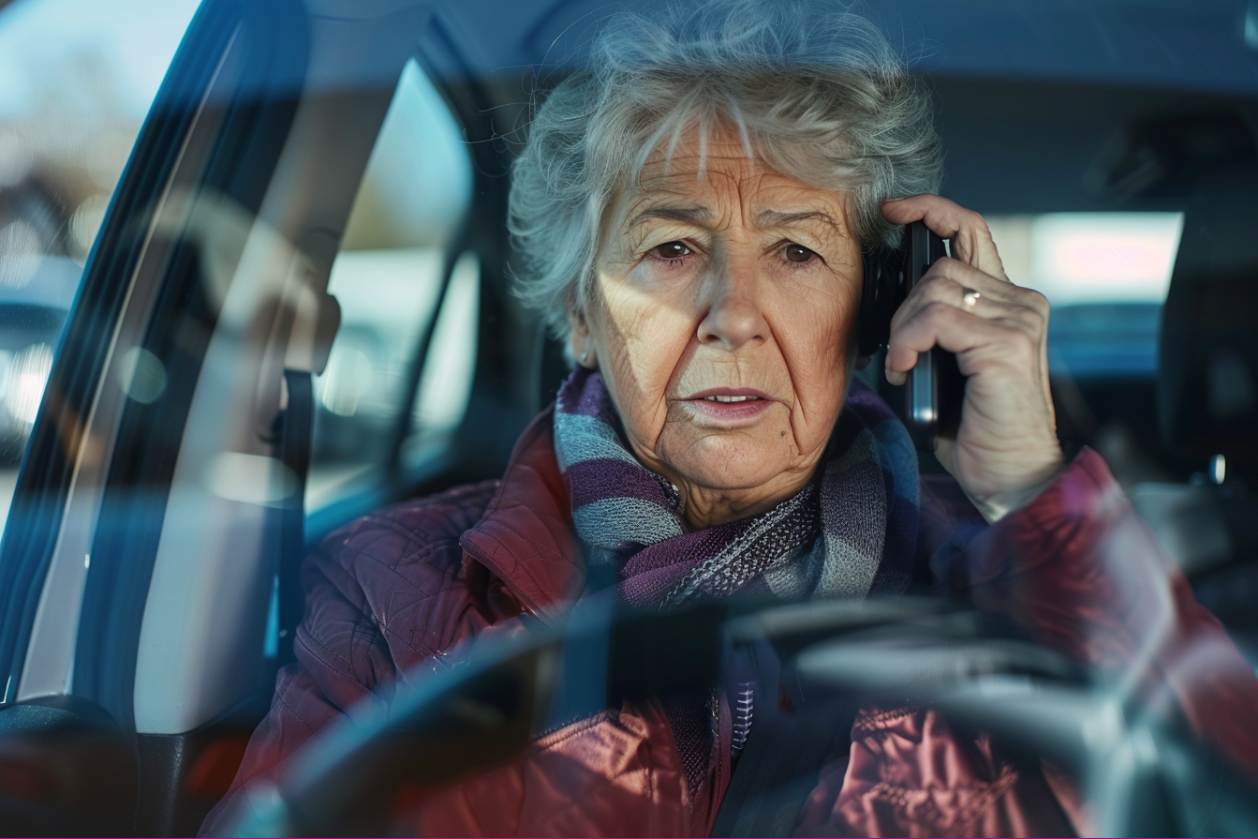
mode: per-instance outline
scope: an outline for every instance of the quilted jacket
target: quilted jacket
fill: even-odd
[[[255,732],[231,790],[202,826],[205,833],[224,828],[249,782],[281,772],[284,760],[329,723],[360,702],[386,703],[398,685],[446,668],[449,652],[467,638],[522,631],[526,616],[557,623],[582,591],[585,577],[571,523],[568,496],[555,459],[549,411],[523,433],[502,480],[466,486],[370,515],[327,537],[302,568],[308,609],[295,641],[297,663],[280,671],[271,711]],[[954,483],[923,481],[920,556],[922,571],[938,585],[962,593],[979,609],[1009,617],[1048,646],[1104,669],[1138,666],[1148,702],[1175,701],[1198,734],[1258,780],[1258,681],[1215,618],[1197,604],[1183,578],[1169,566],[1097,455],[1085,449],[1038,499],[990,527],[983,526]],[[711,830],[731,776],[729,713],[723,705],[705,778],[691,786],[666,715],[656,702],[619,706],[543,736],[519,759],[448,788],[399,813],[398,830],[424,835],[706,835]],[[920,708],[867,708],[838,737],[790,831],[854,835],[1022,835],[1088,832],[1087,816],[1072,782],[1049,766],[1009,760],[987,734],[954,730],[940,713]]]

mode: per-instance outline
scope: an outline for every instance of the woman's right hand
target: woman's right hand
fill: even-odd
[[[961,423],[955,440],[938,439],[935,453],[989,522],[1029,502],[1061,473],[1064,458],[1056,435],[1055,415],[1049,388],[1046,345],[1049,304],[1042,294],[1010,283],[984,218],[940,196],[925,194],[884,202],[882,209],[887,220],[900,225],[922,220],[937,235],[951,240],[952,257],[937,260],[893,316],[885,372],[892,384],[903,384],[920,355],[937,346],[956,354],[961,372],[967,377]]]

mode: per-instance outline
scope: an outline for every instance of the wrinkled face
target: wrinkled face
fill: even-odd
[[[749,159],[736,134],[710,140],[702,169],[697,140],[680,142],[670,158],[658,152],[643,170],[640,186],[608,209],[597,261],[595,294],[584,315],[574,319],[573,346],[578,359],[588,347],[608,386],[636,455],[649,467],[688,487],[725,491],[798,484],[814,472],[838,415],[845,393],[861,283],[861,251],[847,224],[847,195],[806,185]]]

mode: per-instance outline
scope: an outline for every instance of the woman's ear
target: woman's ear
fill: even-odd
[[[597,367],[597,360],[591,337],[588,323],[583,313],[574,308],[569,309],[568,318],[570,326],[570,333],[569,342],[572,355],[578,365],[591,369]]]

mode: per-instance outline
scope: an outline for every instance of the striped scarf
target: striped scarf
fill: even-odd
[[[919,515],[918,463],[908,432],[883,401],[863,383],[854,380],[815,480],[766,513],[688,533],[683,526],[678,493],[668,480],[642,466],[625,443],[621,425],[600,374],[579,367],[559,390],[554,426],[557,457],[570,494],[575,530],[585,549],[592,585],[618,584],[621,598],[634,605],[677,606],[739,592],[769,594],[783,599],[860,598],[872,593],[902,593],[910,582]]]

